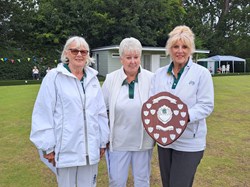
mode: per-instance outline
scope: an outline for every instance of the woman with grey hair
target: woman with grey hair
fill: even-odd
[[[109,139],[109,135],[108,120],[103,96],[99,82],[96,76],[98,72],[86,65],[91,59],[89,55],[89,46],[84,38],[76,36],[68,39],[62,52],[61,59],[62,63],[58,64],[57,68],[50,70],[43,80],[35,103],[32,118],[32,126],[30,139],[38,149],[43,151],[45,157],[56,169],[58,187],[87,186],[92,187],[96,186],[98,166],[98,163],[103,155]]]
[[[110,132],[111,130],[109,148],[106,153],[106,158],[109,175],[109,187],[126,187],[127,180],[130,166],[131,166],[135,187],[150,187],[150,177],[151,159],[154,142],[145,131],[141,119],[141,109],[144,102],[148,100],[151,79],[154,74],[144,69],[140,66],[141,60],[142,47],[140,41],[132,37],[123,39],[119,47],[120,60],[122,65],[121,68],[107,75],[102,87],[103,92],[106,105],[108,110],[110,123]]]
[[[203,156],[206,145],[206,137],[207,131],[206,118],[212,113],[214,106],[214,93],[212,77],[208,69],[201,66],[193,62],[192,55],[195,50],[194,35],[190,28],[186,26],[178,26],[169,33],[169,38],[166,45],[166,54],[171,56],[172,61],[170,64],[157,70],[152,81],[151,95],[154,95],[160,92],[168,92],[178,97],[187,105],[188,111],[188,120],[187,127],[178,139],[171,144],[166,146],[158,145],[158,153],[160,169],[163,187],[190,187],[192,186],[196,170]]]

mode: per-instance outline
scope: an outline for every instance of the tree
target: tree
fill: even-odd
[[[20,55],[20,53],[24,52],[26,47],[25,47],[29,37],[30,37],[30,30],[32,30],[32,25],[31,21],[30,21],[33,16],[35,12],[35,5],[34,1],[14,1],[8,0],[10,1],[0,1],[0,11],[2,11],[2,13],[0,17],[0,48],[3,54],[14,57]]]
[[[250,39],[249,32],[250,34],[249,21],[250,14],[249,16],[250,9],[248,1],[240,0],[223,0],[219,1],[215,0],[206,1],[196,0],[186,0],[183,5],[187,13],[184,22],[188,25],[192,27],[195,33],[198,38],[202,39],[202,46],[210,50],[212,55],[219,54],[223,55],[224,54],[236,55],[246,58],[250,55],[245,52],[249,49],[250,42],[249,41]],[[242,43],[243,46],[238,44]]]
[[[103,43],[100,44],[100,46],[114,44],[119,44],[121,40],[125,37],[129,37],[131,36],[135,37],[141,41],[143,45],[156,46],[160,46],[164,45],[167,38],[167,33],[176,25],[180,18],[183,14],[184,9],[181,5],[180,0],[156,0],[152,1],[142,0],[107,0],[100,3],[100,1],[97,2],[102,5],[97,8],[98,15],[103,17],[105,25],[101,26],[103,24],[100,22],[100,27],[105,28],[105,32],[98,36],[105,39],[104,41],[100,38]],[[171,19],[174,17],[176,20]]]
[[[171,1],[161,0],[150,1],[144,0],[95,0],[91,2],[87,1],[77,0],[73,2],[64,0],[59,1],[57,0],[41,0],[38,2],[39,8],[34,19],[37,23],[34,35],[39,44],[53,46],[59,45],[64,43],[68,36],[75,35],[84,36],[92,48],[109,45],[119,44],[123,37],[133,36],[137,38],[145,45],[155,46],[164,45],[167,37],[167,33],[182,19],[179,18],[183,15],[184,11],[180,0],[169,0]],[[177,19],[172,19],[173,17]]]

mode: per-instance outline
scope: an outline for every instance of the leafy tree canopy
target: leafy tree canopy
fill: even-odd
[[[241,0],[223,0],[219,1],[215,0],[204,1],[200,0],[156,0],[152,1],[148,0],[76,0],[72,1],[66,0],[27,0],[23,1],[9,0],[0,0],[0,55],[14,56],[23,55],[32,55],[38,57],[45,57],[53,59],[59,58],[61,50],[66,40],[70,36],[77,35],[85,37],[91,48],[93,48],[110,45],[117,45],[125,37],[133,36],[137,38],[146,46],[165,46],[168,34],[175,26],[184,24],[190,26],[193,30],[196,36],[196,47],[210,50],[212,54],[227,54],[239,56],[243,58],[249,58],[250,33],[249,20],[250,13],[249,1]]]

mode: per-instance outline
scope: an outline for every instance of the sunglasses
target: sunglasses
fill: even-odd
[[[86,56],[88,53],[88,51],[86,50],[70,49],[69,49],[71,52],[71,54],[76,55],[78,55],[79,51],[80,52],[82,56]]]

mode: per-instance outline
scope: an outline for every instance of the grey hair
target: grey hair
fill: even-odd
[[[182,25],[174,28],[169,34],[169,38],[166,44],[166,54],[168,55],[172,55],[170,54],[171,50],[171,46],[172,48],[174,46],[176,42],[181,41],[190,49],[191,54],[193,54],[195,50],[195,44],[194,40],[195,38],[194,34],[191,29],[188,26]]]
[[[135,51],[139,53],[141,57],[142,50],[142,46],[139,40],[135,38],[131,37],[127,38],[126,38],[121,41],[119,48],[119,54],[121,58],[126,50],[126,52],[129,51]]]
[[[76,36],[72,36],[74,37],[71,37],[67,40],[65,45],[64,46],[63,50],[61,54],[61,59],[62,63],[68,63],[68,59],[65,55],[65,50],[66,52],[69,48],[69,46],[72,42],[76,42],[76,47],[80,47],[82,44],[87,51],[88,49],[87,60],[86,65],[88,65],[94,61],[92,60],[94,59],[90,58],[89,53],[89,46],[85,39],[82,37]]]

